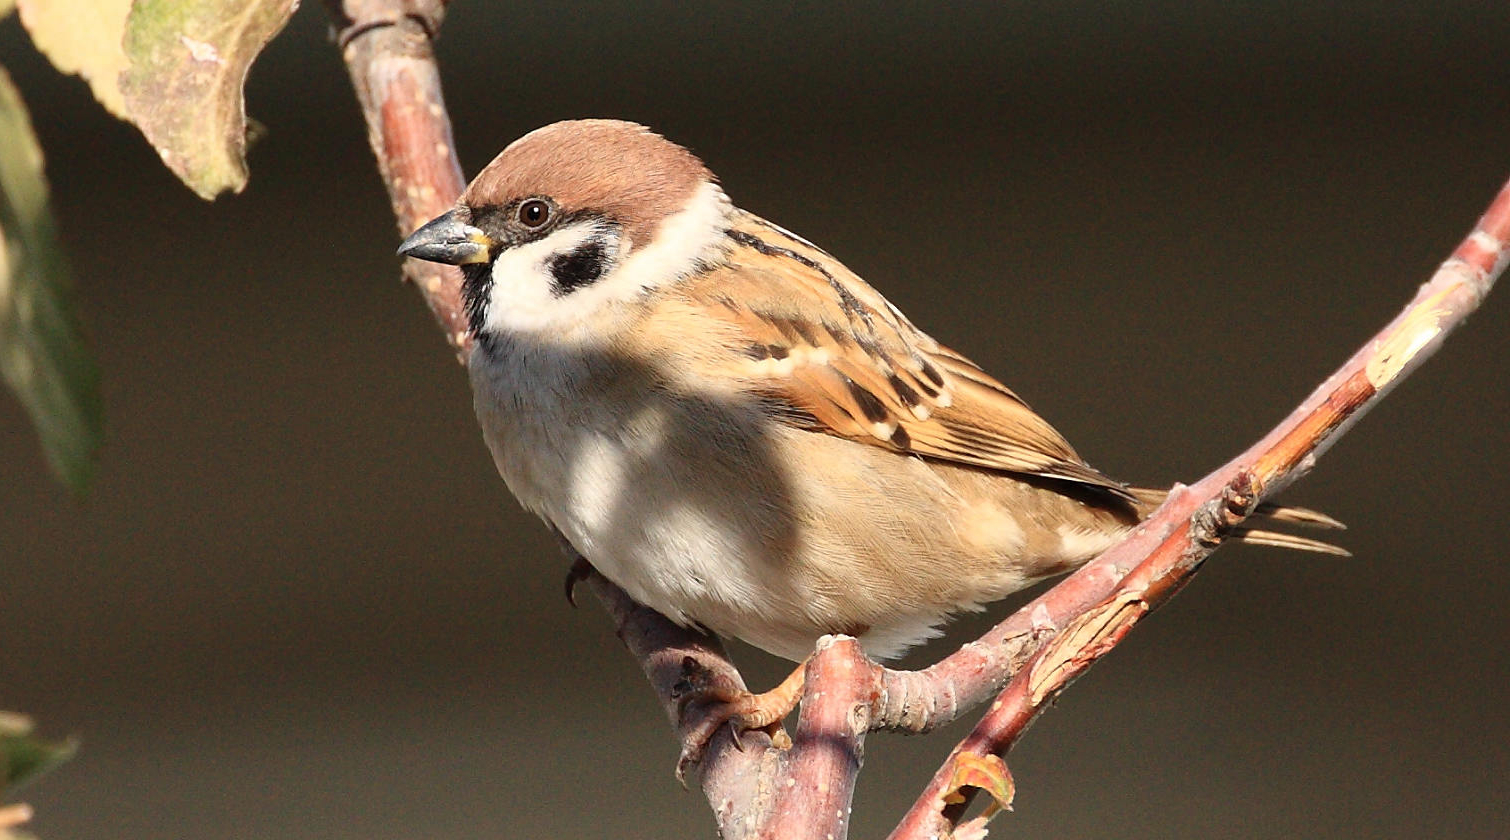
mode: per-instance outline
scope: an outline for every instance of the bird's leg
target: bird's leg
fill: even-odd
[[[700,760],[708,743],[722,726],[729,725],[735,746],[741,748],[741,735],[746,731],[760,729],[767,731],[777,748],[784,749],[791,747],[791,740],[782,727],[782,722],[797,705],[803,690],[807,660],[802,661],[775,689],[759,694],[732,687],[719,681],[690,656],[683,661],[683,677],[672,691],[678,703],[679,717],[685,719],[688,708],[695,704],[700,707],[701,717],[686,729],[676,770],[678,779],[682,779],[686,768]]]

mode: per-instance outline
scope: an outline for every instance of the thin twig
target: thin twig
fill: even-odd
[[[443,19],[444,3],[439,0],[326,0],[327,8],[338,29],[336,35],[368,127],[368,137],[390,197],[399,231],[404,235],[449,209],[465,186],[457,158],[431,42]],[[471,342],[460,297],[461,275],[457,268],[411,259],[404,263],[404,278],[418,288],[457,355],[464,361]]]
[[[1255,506],[1307,472],[1323,452],[1385,394],[1438,348],[1447,334],[1478,308],[1510,258],[1510,183],[1505,184],[1474,229],[1398,317],[1377,334],[1264,439],[1187,490],[1176,493],[1133,535],[1025,609],[1049,615],[1068,612],[1055,602],[1062,588],[1083,575],[1107,580],[1103,565],[1115,570],[1136,562],[1136,566],[1094,605],[1084,610],[1018,671],[974,731],[956,747],[890,837],[894,840],[947,836],[959,823],[970,796],[949,804],[961,756],[1005,755],[1031,722],[1065,686],[1118,643],[1137,622],[1179,590],[1220,541],[1221,534],[1254,510]]]

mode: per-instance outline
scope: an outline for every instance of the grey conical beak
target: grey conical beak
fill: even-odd
[[[488,262],[491,258],[491,250],[494,243],[483,231],[464,222],[459,217],[460,210],[453,210],[425,224],[404,240],[397,252],[401,256],[454,265]]]

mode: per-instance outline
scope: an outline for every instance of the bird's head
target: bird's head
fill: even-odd
[[[723,239],[731,206],[705,165],[690,152],[637,124],[612,119],[558,122],[533,131],[508,146],[469,184],[454,209],[419,228],[399,247],[399,255],[460,266],[464,274],[463,298],[472,332],[481,339],[501,333],[551,332],[562,339],[589,329],[626,303],[695,271],[703,257]]]

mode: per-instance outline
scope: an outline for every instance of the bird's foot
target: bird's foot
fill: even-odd
[[[673,698],[678,702],[678,718],[686,721],[689,709],[695,707],[696,718],[686,729],[676,767],[676,778],[685,786],[685,771],[701,760],[709,743],[722,726],[729,726],[734,745],[743,750],[742,735],[750,730],[764,730],[778,749],[788,749],[792,741],[782,726],[782,722],[798,704],[804,684],[806,662],[801,663],[779,686],[760,695],[730,685],[689,656],[682,662],[683,676],[673,690]]]

